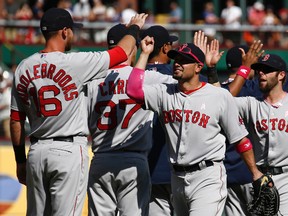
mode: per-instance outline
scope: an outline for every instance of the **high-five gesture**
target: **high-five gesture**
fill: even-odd
[[[205,55],[205,59],[207,67],[216,67],[217,62],[218,63],[222,56],[224,52],[224,51],[219,52],[219,41],[217,39],[213,39],[210,44],[207,45],[207,50]]]
[[[238,48],[241,50],[242,54],[242,65],[247,66],[245,67],[250,67],[252,64],[257,62],[259,58],[263,55],[265,51],[263,49],[262,51],[263,45],[260,40],[256,40],[258,41],[254,41],[250,47],[247,53],[241,48]]]
[[[225,52],[219,52],[219,41],[216,39],[212,40],[210,44],[210,46],[207,41],[207,35],[206,37],[203,31],[199,31],[194,33],[194,44],[200,48],[203,52],[205,55],[205,60],[207,67],[215,67],[218,62],[223,54]]]
[[[205,55],[206,55],[207,47],[207,36],[205,36],[204,32],[199,30],[199,31],[194,33],[194,44],[200,48]]]
[[[146,18],[148,17],[148,14],[142,13],[141,14],[137,14],[133,16],[130,20],[131,21],[127,24],[127,28],[128,27],[132,25],[137,25],[141,28],[140,29],[144,26]]]

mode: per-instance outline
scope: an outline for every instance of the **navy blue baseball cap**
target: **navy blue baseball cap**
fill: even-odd
[[[126,25],[120,23],[115,25],[110,28],[107,34],[107,43],[109,47],[112,47],[118,44],[118,43],[124,36],[128,34],[128,27],[127,29]],[[136,42],[136,46],[138,47],[140,43],[139,39],[137,39]]]
[[[163,46],[165,44],[170,42],[171,43],[178,40],[178,37],[173,35],[169,35],[169,33],[167,30],[167,29],[160,25],[154,25],[143,31],[141,35],[141,39],[145,38],[147,36],[153,37],[154,39],[154,46],[159,48]]]
[[[242,64],[242,54],[241,50],[238,49],[241,48],[245,51],[246,54],[248,52],[249,48],[247,45],[237,45],[239,46],[235,46],[229,49],[226,55],[226,62],[227,68],[237,68],[241,66]]]
[[[109,46],[113,46],[117,45],[120,40],[128,33],[128,28],[123,24],[117,24],[110,28],[107,34],[107,43]]]
[[[177,57],[175,56],[180,56],[188,62],[193,63],[198,63],[202,65],[203,67],[205,60],[205,55],[200,48],[192,43],[187,43],[182,45],[176,50],[170,50],[167,54],[169,58],[174,59]]]
[[[62,29],[66,27],[69,28],[82,28],[84,24],[80,23],[75,23],[72,18],[70,14],[67,10],[60,8],[50,8],[45,12],[40,21],[40,26],[42,33],[47,32],[57,31]]]
[[[266,54],[258,59],[258,62],[251,65],[251,68],[255,70],[261,70],[264,72],[280,71],[284,71],[287,72],[287,68],[286,63],[281,57],[275,54]]]

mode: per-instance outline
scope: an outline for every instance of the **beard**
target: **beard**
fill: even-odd
[[[265,94],[266,93],[270,92],[278,83],[278,79],[277,77],[279,76],[276,76],[272,78],[268,81],[269,80],[264,81],[260,81],[259,79],[259,87],[261,92]]]
[[[181,80],[181,77],[177,75],[175,75],[174,73],[172,77],[176,80]]]

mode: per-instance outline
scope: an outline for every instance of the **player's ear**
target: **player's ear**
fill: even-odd
[[[62,30],[62,38],[65,40],[67,37],[69,29],[66,27],[65,26]]]
[[[203,65],[197,63],[196,70],[197,73],[200,73],[203,67]]]
[[[170,49],[167,44],[164,44],[162,47],[162,52],[165,54],[167,54]]]
[[[287,78],[286,77],[287,75],[285,71],[280,71],[278,75],[278,79],[282,81],[283,84]]]

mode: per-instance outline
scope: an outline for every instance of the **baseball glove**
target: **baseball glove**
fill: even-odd
[[[263,175],[263,176],[252,183],[253,187],[253,191],[254,193],[252,202],[248,204],[248,211],[253,214],[257,215],[266,216],[271,216],[276,215],[279,209],[280,199],[279,194],[277,189],[274,185],[274,183],[271,177],[267,175]]]

